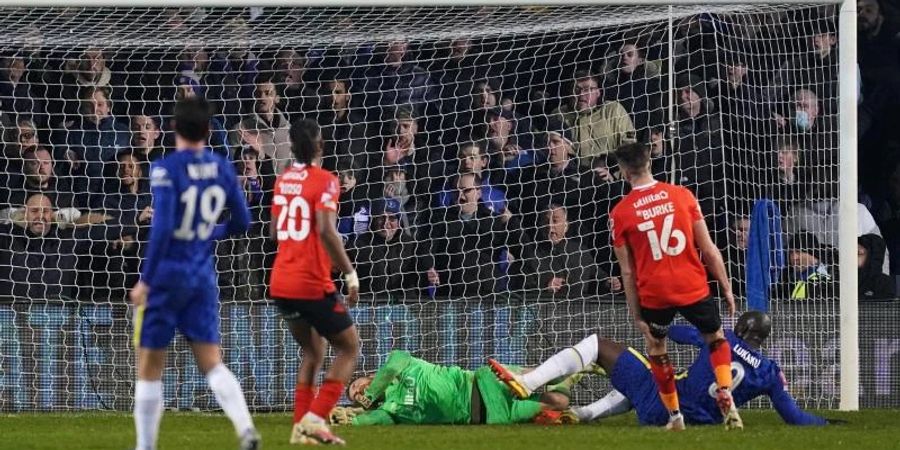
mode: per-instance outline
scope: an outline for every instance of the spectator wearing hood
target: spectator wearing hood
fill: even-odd
[[[801,232],[790,236],[788,265],[778,297],[791,300],[802,300],[833,297],[836,293],[834,280],[831,271],[830,262],[834,260],[835,253],[834,249],[822,245],[813,233]]]
[[[885,255],[886,245],[882,238],[874,234],[866,234],[859,237],[858,242],[858,285],[860,301],[896,298],[896,284],[894,278],[882,272]]]

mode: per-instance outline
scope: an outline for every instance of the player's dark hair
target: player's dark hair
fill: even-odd
[[[315,121],[308,119],[301,119],[292,123],[289,131],[292,148],[292,152],[296,161],[300,163],[310,164],[317,155],[319,150],[318,145],[320,134],[320,130],[319,126]]]
[[[616,161],[630,171],[639,171],[645,169],[650,160],[650,149],[648,145],[640,142],[636,142],[623,145],[617,148],[614,154]]]
[[[209,135],[211,114],[211,109],[209,104],[204,98],[197,97],[179,100],[176,104],[174,110],[174,127],[176,134],[186,140],[194,142],[205,141]]]
[[[771,333],[772,323],[771,319],[766,313],[759,311],[747,311],[740,316],[734,328],[735,334],[752,345],[759,347]]]

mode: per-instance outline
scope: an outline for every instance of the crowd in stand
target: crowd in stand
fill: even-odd
[[[338,225],[359,271],[364,293],[393,298],[482,296],[507,292],[577,299],[622,291],[612,260],[607,225],[607,211],[627,191],[611,152],[624,143],[643,141],[651,148],[654,176],[688,186],[696,194],[742,295],[753,222],[750,212],[756,200],[769,199],[785,230],[783,271],[774,287],[777,298],[800,300],[837,294],[838,96],[837,31],[826,18],[700,16],[683,21],[676,32],[674,85],[670,93],[666,47],[653,42],[649,30],[637,27],[627,32],[600,30],[580,36],[574,50],[521,38],[423,43],[396,41],[355,47],[230,49],[193,47],[143,52],[139,49],[6,47],[0,69],[0,119],[3,140],[0,185],[0,296],[22,298],[75,298],[86,301],[120,299],[137,278],[153,210],[148,180],[149,164],[175,149],[169,121],[173,99],[203,95],[215,105],[209,148],[233,160],[256,222],[246,238],[219,242],[217,253],[223,299],[262,299],[275,248],[268,237],[269,207],[276,174],[290,163],[289,123],[303,117],[319,122],[327,146],[322,165],[339,175],[342,194]],[[896,105],[900,99],[900,21],[875,0],[859,0],[860,298],[892,298],[900,268],[900,131]],[[772,43],[758,48],[745,44],[753,39]]]

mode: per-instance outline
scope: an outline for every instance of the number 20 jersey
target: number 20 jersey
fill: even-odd
[[[704,299],[710,295],[706,272],[694,241],[693,222],[703,219],[698,202],[691,192],[683,187],[661,182],[655,182],[648,185],[635,187],[610,212],[610,229],[613,247],[628,246],[631,252],[640,304],[644,308],[659,309],[689,305]]]
[[[317,229],[316,211],[338,211],[339,187],[337,177],[329,172],[316,166],[294,163],[279,176],[275,184],[271,213],[272,223],[278,243],[278,249],[271,277],[270,295],[278,299],[320,300],[336,290],[332,277],[332,263],[321,242]]]

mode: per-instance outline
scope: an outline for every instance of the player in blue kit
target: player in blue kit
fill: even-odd
[[[587,421],[623,413],[635,408],[641,425],[666,425],[669,415],[660,398],[646,357],[634,349],[619,343],[603,339],[595,333],[572,347],[559,352],[533,371],[550,376],[563,376],[579,372],[591,362],[595,362],[606,371],[615,390],[593,404],[567,412],[562,420],[572,422]],[[759,348],[771,332],[771,320],[764,312],[750,311],[741,315],[734,330],[725,333],[732,355],[732,392],[735,404],[740,406],[760,396],[768,396],[777,412],[789,425],[826,425],[826,420],[802,411],[787,390],[787,382],[779,366],[760,352]],[[686,326],[671,326],[669,330],[669,338],[678,343],[694,345],[702,350],[686,373],[677,378],[676,385],[681,401],[681,411],[688,424],[723,424],[723,416],[716,402],[716,379],[709,362],[709,350],[698,329]]]
[[[219,344],[218,290],[214,261],[215,240],[246,232],[250,222],[250,213],[232,165],[228,160],[211,152],[205,145],[209,132],[210,108],[206,100],[196,98],[179,101],[174,116],[177,151],[154,163],[150,173],[153,209],[149,242],[141,272],[141,278],[129,294],[136,309],[134,336],[137,353],[137,381],[135,387],[134,416],[138,450],[154,450],[163,409],[162,376],[168,347],[177,328],[190,343],[199,369],[204,374],[217,401],[233,424],[240,440],[241,450],[254,450],[260,447],[260,438],[255,429],[238,380],[222,362]],[[230,215],[227,223],[218,223],[227,209]]]

